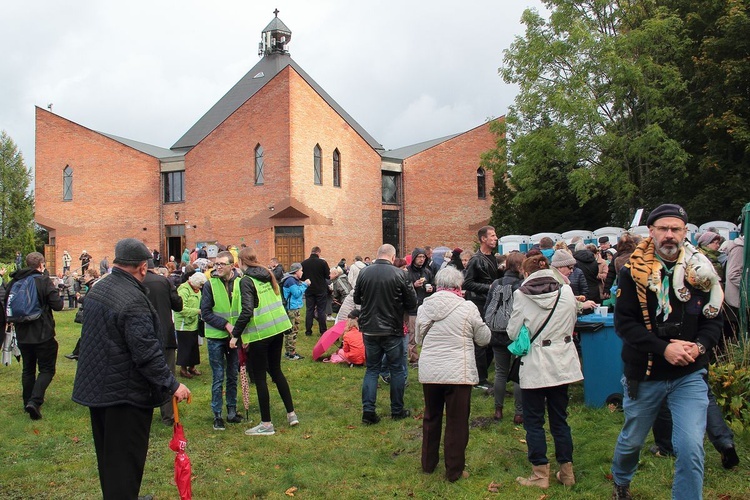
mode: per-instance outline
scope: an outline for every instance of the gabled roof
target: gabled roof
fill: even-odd
[[[463,132],[427,141],[404,147],[386,151],[380,151],[381,157],[384,159],[389,159],[401,161],[447,141],[456,137],[462,134]]]
[[[337,103],[287,54],[271,54],[264,57],[205,114],[173,145],[172,149],[192,148],[201,141],[287,66],[291,66],[364,140],[375,150],[383,150],[382,146]]]
[[[270,23],[266,27],[262,32],[263,33],[271,31],[279,31],[291,34],[291,30],[277,17],[274,17]]]
[[[169,149],[163,148],[145,143],[101,132],[96,132],[120,143],[161,160],[171,158],[178,158],[184,156],[182,152],[173,151]]]

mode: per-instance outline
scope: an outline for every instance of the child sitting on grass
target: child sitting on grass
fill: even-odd
[[[343,336],[343,347],[333,354],[328,362],[337,363],[348,363],[351,365],[365,365],[365,350],[362,333],[358,330],[358,318],[360,313],[360,309],[354,309],[349,314],[347,318],[347,322]]]

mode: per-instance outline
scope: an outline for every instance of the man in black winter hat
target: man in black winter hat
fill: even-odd
[[[153,409],[171,400],[173,396],[180,402],[190,395],[189,389],[177,381],[167,365],[158,336],[159,320],[142,284],[147,272],[147,260],[153,256],[142,242],[133,238],[126,238],[116,243],[113,271],[86,294],[78,368],[74,383],[72,400],[89,408],[93,437],[103,498],[137,498],[145,466]]]

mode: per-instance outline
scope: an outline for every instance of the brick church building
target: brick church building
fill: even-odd
[[[116,240],[133,236],[179,261],[183,248],[208,243],[254,247],[263,263],[276,255],[287,269],[291,262],[304,260],[314,245],[322,247],[322,256],[333,264],[344,256],[350,263],[355,255],[372,256],[383,242],[393,243],[401,256],[422,245],[472,248],[477,229],[489,221],[493,175],[480,167],[480,154],[496,146],[488,122],[465,132],[393,150],[386,150],[288,55],[291,32],[277,16],[262,32],[261,60],[169,149],[95,131],[41,108],[36,107],[36,221],[50,232],[47,258],[50,270],[62,269],[62,252],[67,249],[75,261],[84,248],[97,261],[107,255],[111,261]]]

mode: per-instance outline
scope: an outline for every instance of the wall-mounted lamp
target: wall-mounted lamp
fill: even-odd
[[[268,208],[270,211],[274,211],[275,210],[275,206],[272,204],[271,203],[268,207]]]
[[[176,221],[179,220],[179,211],[175,211],[174,214],[174,216]]]

